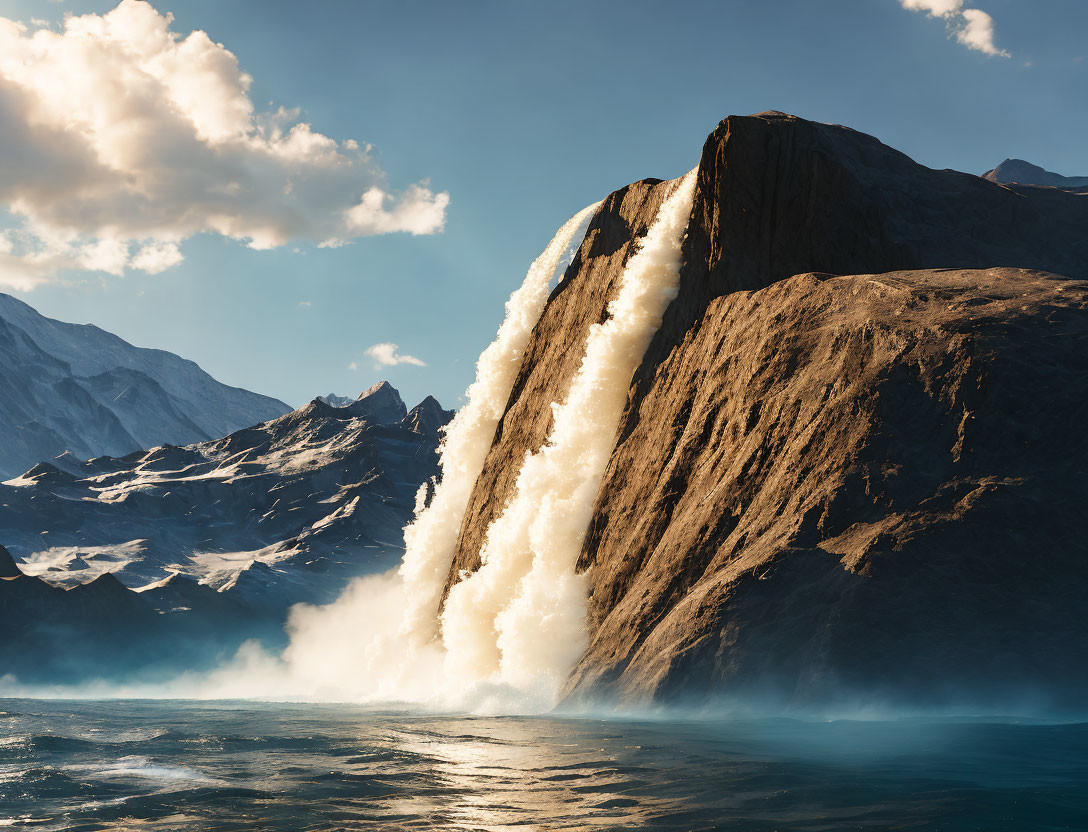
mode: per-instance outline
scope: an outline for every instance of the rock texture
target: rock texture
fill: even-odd
[[[1048,171],[1038,166],[1022,160],[1014,159],[1007,159],[996,168],[983,174],[983,178],[993,182],[1007,184],[1012,183],[1050,187],[1082,193],[1088,193],[1088,177],[1070,177]]]
[[[786,701],[855,697],[934,702],[1068,695],[1086,682],[1088,559],[1075,506],[1088,496],[1088,458],[1081,429],[1087,390],[1085,284],[1064,278],[1088,278],[1088,199],[1061,190],[998,184],[959,172],[928,170],[869,136],[776,113],[725,119],[704,145],[680,277],[681,289],[634,378],[580,560],[590,575],[590,646],[569,683],[570,699],[701,700],[714,696],[770,696]],[[548,430],[551,402],[565,397],[589,323],[602,319],[625,261],[661,199],[662,187],[647,179],[608,198],[534,333],[466,517],[451,577],[475,568],[486,525],[505,504],[525,452],[538,448]]]
[[[0,398],[0,476],[9,478],[34,464],[68,452],[81,460],[106,454],[118,456],[164,443],[183,444],[209,440],[286,413],[291,409],[281,401],[217,382],[194,363],[167,352],[136,347],[94,326],[69,324],[44,317],[23,302],[0,293],[0,388],[6,394]]]
[[[760,290],[717,297],[705,311],[699,328],[648,396],[617,451],[600,495],[582,566],[592,569],[592,643],[570,685],[578,695],[607,693],[621,699],[700,699],[711,691],[741,699],[776,697],[792,703],[862,697],[879,701],[998,703],[1058,694],[1070,701],[1088,680],[1088,625],[1088,595],[1088,559],[1078,507],[1088,495],[1088,441],[1080,428],[1088,392],[1088,284],[1033,272],[997,269],[899,272],[872,276],[800,275]],[[664,409],[671,418],[646,418]]]

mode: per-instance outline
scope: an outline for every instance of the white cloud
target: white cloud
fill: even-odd
[[[964,7],[965,0],[899,0],[904,9],[926,12],[931,17],[944,19],[958,42],[970,48],[992,56],[1009,57],[1009,53],[995,46],[995,31],[993,17],[982,10]]]
[[[133,268],[152,274],[157,274],[181,262],[183,258],[177,244],[172,242],[155,242],[144,245],[129,262]]]
[[[231,237],[261,250],[298,240],[338,245],[363,236],[400,232],[416,235],[442,231],[449,195],[421,182],[398,191],[390,188],[368,145],[352,140],[338,142],[300,121],[297,109],[257,112],[248,94],[252,81],[229,50],[199,30],[183,36],[171,30],[172,17],[139,0],[125,0],[105,15],[68,16],[60,32],[0,18],[0,130],[6,163],[0,170],[0,200],[18,225],[4,233],[6,251],[0,249],[0,283],[28,287],[51,278],[61,269],[91,269],[119,275],[129,268],[155,273],[181,262],[180,243],[194,234],[209,232]]]
[[[994,42],[994,22],[992,16],[985,12],[977,9],[966,8],[961,11],[965,24],[955,30],[957,40],[968,47],[988,54],[1009,57],[1009,52],[997,48]]]
[[[358,369],[358,363],[353,361],[349,363],[348,368],[349,371],[357,371]]]
[[[414,235],[430,234],[444,226],[445,210],[450,200],[447,193],[433,195],[425,184],[411,186],[397,199],[376,186],[369,189],[363,196],[359,203],[347,212],[348,227],[358,234],[380,234],[392,231],[406,231]]]
[[[399,345],[388,342],[384,342],[373,345],[365,350],[365,354],[374,359],[376,369],[404,364],[422,367],[428,366],[425,361],[410,355],[402,355],[398,353]]]
[[[309,308],[312,306],[312,302],[308,300],[305,300],[298,302],[298,307],[303,308]]]

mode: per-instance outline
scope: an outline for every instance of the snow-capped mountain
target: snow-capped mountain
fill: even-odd
[[[365,390],[355,399],[334,394],[318,397],[319,401],[332,407],[344,409],[353,416],[361,417],[382,423],[391,423],[403,419],[408,412],[397,391],[386,381],[382,381]]]
[[[439,430],[453,415],[430,396],[409,412],[396,390],[384,381],[341,408],[316,399],[298,410],[218,439],[184,446],[161,446],[117,458],[101,457],[84,462],[66,457],[40,464],[0,485],[0,544],[9,550],[19,574],[0,587],[0,629],[8,630],[28,615],[53,621],[72,619],[71,631],[97,627],[95,615],[82,613],[89,586],[109,587],[115,603],[144,615],[147,610],[185,631],[193,656],[206,649],[236,646],[247,637],[277,633],[287,607],[300,601],[324,603],[335,597],[351,577],[390,568],[402,552],[402,528],[412,516],[418,488],[437,474]],[[34,626],[25,636],[72,662],[68,647]],[[91,639],[79,651],[96,654],[102,642]],[[18,658],[5,656],[0,643],[0,668]]]
[[[13,296],[0,295],[0,476],[11,477],[36,463],[67,452],[79,460],[104,455],[119,456],[165,443],[182,444],[206,441],[287,413],[291,408],[276,399],[219,383],[193,362],[162,350],[139,348],[95,326],[66,323],[47,318]]]

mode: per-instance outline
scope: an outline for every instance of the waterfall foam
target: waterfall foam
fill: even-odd
[[[506,316],[494,340],[478,358],[476,378],[466,392],[467,401],[448,426],[440,449],[442,475],[428,504],[405,530],[406,552],[399,572],[410,591],[405,598],[404,631],[417,643],[427,642],[436,634],[441,597],[454,554],[461,523],[474,486],[510,394],[530,333],[538,320],[558,270],[565,269],[581,241],[576,232],[584,230],[601,203],[597,202],[580,211],[563,225],[539,257],[532,263],[520,288],[506,302]]]
[[[514,497],[488,530],[481,550],[481,568],[451,588],[442,616],[446,677],[456,688],[487,680],[532,693],[547,707],[585,646],[585,578],[574,570],[633,375],[668,305],[677,294],[681,244],[691,211],[696,177],[695,169],[676,182],[636,254],[627,262],[616,298],[609,304],[609,319],[590,328],[582,363],[564,404],[553,404],[553,431],[539,452],[527,456],[516,482]]]

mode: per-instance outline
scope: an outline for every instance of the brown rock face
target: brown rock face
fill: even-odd
[[[790,703],[842,699],[1011,704],[1020,695],[1061,699],[1088,682],[1088,550],[1080,519],[1088,492],[1088,447],[1083,429],[1088,398],[1088,285],[1041,272],[1088,279],[1088,198],[1065,191],[995,184],[967,174],[926,169],[864,134],[774,113],[724,120],[705,144],[681,272],[681,289],[634,378],[579,563],[590,574],[590,645],[567,685],[570,699],[697,701],[713,696],[769,697]],[[550,425],[550,403],[563,399],[580,361],[587,327],[604,316],[633,240],[645,232],[664,194],[659,184],[644,181],[610,196],[537,327],[466,517],[451,577],[476,567],[483,533],[507,500],[526,451],[538,448]]]
[[[801,275],[760,290],[717,297],[642,405],[639,417],[617,448],[599,497],[582,565],[592,569],[592,643],[570,682],[573,693],[630,698],[699,699],[709,692],[807,701],[859,696],[920,702],[1011,703],[1017,696],[1060,688],[1069,696],[1084,682],[1088,637],[1088,561],[1080,507],[1088,494],[1088,443],[1081,429],[1088,389],[1088,285],[1039,273],[996,269],[984,271],[926,271],[840,277]]]

